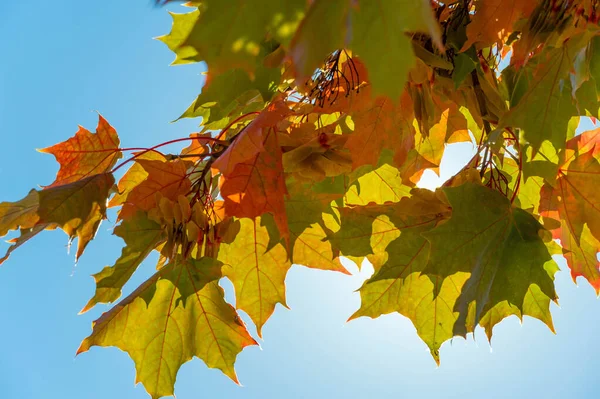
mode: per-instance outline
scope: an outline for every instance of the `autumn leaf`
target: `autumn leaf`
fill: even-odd
[[[203,89],[181,117],[202,117],[199,130],[146,147],[121,148],[115,129],[101,116],[95,134],[81,127],[73,138],[41,151],[53,154],[61,166],[52,185],[32,191],[20,201],[0,203],[0,237],[8,236],[10,246],[1,261],[43,230],[61,229],[78,242],[77,259],[94,237],[109,207],[117,208],[115,234],[125,242],[117,261],[95,273],[96,291],[82,311],[117,300],[131,277],[155,249],[159,254],[157,273],[97,320],[79,352],[95,346],[116,346],[129,353],[136,365],[137,378],[154,398],[172,395],[178,369],[195,355],[237,381],[233,365],[239,351],[255,343],[233,307],[225,301],[218,281],[224,276],[234,284],[236,307],[253,319],[259,336],[278,304],[286,306],[285,278],[292,264],[349,274],[340,260],[369,261],[375,272],[360,288],[361,306],[351,318],[398,312],[410,319],[437,363],[442,343],[482,327],[490,341],[499,322],[511,316],[537,318],[554,331],[550,307],[557,299],[553,281],[558,268],[551,256],[564,256],[574,279],[582,275],[600,293],[600,196],[600,131],[578,132],[584,117],[596,124],[600,105],[600,70],[598,12],[591,2],[515,1],[482,0],[459,2],[388,0],[286,0],[234,1],[200,0],[186,3],[192,12],[173,15],[172,31],[159,39],[176,54],[174,64],[207,62]],[[415,188],[427,170],[446,176],[442,160],[448,143],[471,143],[473,155],[434,192]],[[115,187],[115,174],[125,171]],[[123,153],[130,155],[116,166]]]
[[[148,177],[149,174],[139,162],[134,162],[132,166],[128,169],[120,179],[117,185],[117,193],[111,197],[108,207],[114,207],[123,205],[131,191]],[[166,158],[161,154],[155,151],[142,151],[135,153],[136,160],[147,160],[166,161]]]
[[[359,0],[352,14],[352,38],[351,47],[364,62],[369,72],[375,94],[383,94],[395,101],[399,98],[407,78],[408,72],[415,62],[415,58],[407,32],[424,32],[430,35],[436,45],[441,43],[439,26],[427,1],[390,0],[383,2],[376,2],[365,0]]]
[[[348,29],[347,22],[349,15],[349,9],[347,0],[315,0],[310,5],[304,17],[295,33],[290,45],[290,57],[292,58],[298,84],[303,84],[323,62],[330,53],[346,45],[345,41],[346,33]]]
[[[213,168],[224,174],[220,189],[224,198],[226,211],[231,215],[242,218],[254,218],[266,212],[271,212],[283,237],[288,235],[284,201],[285,189],[285,179],[283,173],[281,148],[278,143],[273,124],[280,117],[290,113],[289,109],[281,104],[275,103],[273,107],[257,117],[241,134],[234,144],[213,164]]]
[[[409,196],[411,188],[403,183],[402,172],[397,168],[387,163],[383,163],[381,166],[364,174],[353,181],[349,181],[348,188],[344,196],[344,200],[347,205],[365,205],[372,203],[382,205],[389,202],[398,202],[403,198]]]
[[[317,130],[313,123],[306,123],[290,131],[290,135],[277,135],[283,150],[287,150],[282,154],[282,165],[285,172],[294,175],[299,179],[318,182],[327,177],[333,177],[349,173],[352,169],[352,163],[349,152],[344,148],[348,139],[348,135],[335,134],[335,124]]]
[[[122,156],[119,146],[120,142],[115,130],[100,114],[95,134],[80,126],[75,136],[62,143],[40,150],[45,153],[53,154],[61,166],[55,180],[49,187],[53,187],[74,182],[91,176],[108,172]]]
[[[409,151],[414,145],[414,130],[410,122],[412,118],[412,112],[409,107],[410,99],[406,91],[400,104],[396,106],[388,97],[379,97],[365,105],[367,109],[356,112],[353,119],[355,128],[346,145],[352,155],[352,164],[353,168],[368,164],[376,166],[379,160],[380,153],[385,149],[394,149],[396,157],[400,160],[399,165],[407,156]],[[370,97],[370,93],[366,92],[366,96]]]
[[[138,211],[148,211],[157,206],[157,193],[175,202],[180,194],[186,195],[191,188],[191,182],[188,177],[188,173],[187,168],[191,165],[185,161],[177,159],[172,161],[165,162],[160,160],[139,159],[135,162],[139,164],[147,175],[141,182],[133,187],[127,196],[119,215],[119,219],[126,219],[132,217]],[[136,181],[140,179],[143,175],[137,171],[132,173],[126,178]]]
[[[5,256],[0,259],[0,264],[6,260],[12,251],[45,229],[61,228],[69,237],[69,241],[78,238],[78,244],[76,254],[76,260],[82,255],[87,245],[94,237],[102,220],[106,218],[106,204],[111,189],[115,181],[111,174],[99,174],[67,184],[47,188],[37,191],[33,191],[23,200],[13,203],[0,203],[0,215],[2,223],[0,233],[20,227],[21,231],[20,237],[12,240],[13,246],[9,248]]]
[[[199,260],[175,258],[128,296],[94,322],[92,334],[83,341],[77,353],[87,352],[92,346],[115,346],[128,353],[136,364],[136,382],[142,382],[153,399],[172,395],[175,381],[179,368],[194,356],[200,357],[209,367],[220,369],[237,383],[237,378],[233,366],[236,356],[245,346],[258,344],[251,337],[233,307],[224,301],[222,288],[216,282],[221,276],[221,264],[210,258],[203,258]]]
[[[37,212],[39,204],[39,192],[36,190],[32,190],[26,197],[19,201],[15,202],[4,202],[0,203],[0,236],[5,236],[10,230],[14,230],[19,228],[24,229],[32,228],[39,219]]]
[[[468,39],[463,46],[463,51],[469,48],[473,43],[477,43],[480,47],[487,47],[501,42],[513,32],[513,28],[516,22],[520,19],[529,16],[537,5],[535,1],[525,0],[510,0],[508,1],[496,0],[475,1],[475,12],[470,22],[466,28],[466,32]]]
[[[398,0],[377,3],[368,1],[359,1],[352,3],[342,0],[331,1],[327,0],[317,0],[312,3],[292,40],[290,53],[296,68],[298,81],[302,81],[309,77],[312,73],[330,53],[337,49],[345,47],[352,49],[364,62],[369,72],[374,90],[374,94],[383,94],[395,101],[399,98],[409,71],[415,60],[410,40],[404,33],[412,31],[422,31],[431,34],[436,42],[440,42],[438,24],[433,18],[427,2]]]
[[[554,187],[548,184],[544,185],[541,192],[540,208],[541,214],[545,217],[560,220],[560,227],[552,231],[554,238],[560,239],[562,247],[574,280],[579,276],[585,277],[598,293],[600,290],[600,263],[597,258],[597,254],[600,250],[600,199],[597,188],[600,183],[600,164],[598,160],[600,153],[598,142],[599,135],[595,130],[574,138],[567,144],[570,154],[562,163],[558,171],[558,179]]]

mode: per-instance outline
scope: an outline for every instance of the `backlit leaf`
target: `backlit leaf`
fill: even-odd
[[[120,257],[113,266],[107,266],[98,273],[93,276],[96,283],[96,291],[93,298],[91,298],[81,312],[85,312],[92,308],[98,303],[111,303],[118,299],[121,295],[121,290],[141,263],[149,254],[165,237],[165,231],[160,225],[149,219],[146,214],[140,212],[132,218],[126,220],[116,227],[114,233],[123,239],[126,245],[123,249]]]
[[[285,279],[287,272],[291,266],[285,249],[280,243],[269,249],[269,236],[267,228],[261,225],[261,218],[254,219],[239,219],[241,226],[238,239],[229,244],[221,244],[218,258],[223,264],[223,272],[232,282],[236,291],[236,302],[237,308],[245,311],[256,324],[259,336],[261,334],[262,326],[272,314],[278,302],[287,307],[285,300]]]
[[[92,334],[81,343],[78,353],[86,352],[93,346],[115,346],[128,353],[136,364],[136,382],[142,382],[153,398],[172,395],[177,373],[180,367],[194,356],[200,357],[209,367],[220,369],[237,383],[237,378],[233,366],[237,354],[247,345],[256,345],[232,306],[223,301],[223,289],[218,286],[217,281],[221,276],[221,265],[208,257],[198,260],[176,258],[144,283],[137,289],[94,322]]]
[[[75,136],[62,143],[40,150],[41,152],[53,154],[60,165],[60,169],[54,182],[48,187],[53,187],[74,182],[95,175],[105,173],[110,171],[122,154],[119,148],[120,141],[114,128],[99,114],[99,121],[95,134],[80,126]]]
[[[483,314],[504,300],[522,310],[525,296],[531,285],[537,285],[547,297],[556,298],[553,281],[544,268],[544,264],[552,259],[540,236],[543,227],[529,214],[518,208],[513,208],[508,200],[497,192],[473,183],[466,183],[457,187],[445,187],[443,191],[452,207],[452,215],[449,221],[423,234],[431,244],[430,260],[423,273],[445,278],[459,272],[470,273],[470,277],[465,283],[454,309],[460,313],[453,329],[454,334],[463,335],[467,333],[469,305],[475,301],[475,323],[479,322]],[[478,208],[473,207],[474,202],[478,203]]]

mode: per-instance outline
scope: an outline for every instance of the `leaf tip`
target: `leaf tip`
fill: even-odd
[[[89,350],[89,346],[87,343],[87,339],[82,342],[77,350],[75,355],[76,357],[82,353],[86,352]]]
[[[95,306],[98,303],[94,301],[94,298],[93,298],[88,301],[88,303],[79,311],[78,315],[82,315],[87,312]]]

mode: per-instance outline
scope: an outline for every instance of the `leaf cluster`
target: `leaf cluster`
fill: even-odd
[[[580,117],[597,118],[600,105],[600,5],[596,0],[456,1],[279,0],[239,1],[189,1],[190,12],[173,15],[172,32],[159,38],[177,55],[174,64],[207,62],[205,88],[179,118],[202,118],[198,132],[148,148],[122,148],[115,129],[101,116],[95,134],[82,128],[69,140],[41,151],[53,154],[61,166],[55,182],[15,202],[0,202],[0,237],[19,229],[5,256],[43,230],[60,228],[78,241],[77,258],[81,256],[110,207],[118,208],[118,223],[113,232],[125,241],[120,258],[94,275],[97,290],[82,311],[101,303],[117,303],[98,319],[77,353],[95,346],[118,346],[133,358],[138,377],[153,398],[171,396],[179,367],[195,356],[237,381],[233,363],[244,347],[257,344],[237,313],[243,310],[257,327],[258,336],[278,303],[286,307],[285,277],[292,264],[347,274],[339,258],[372,263],[375,272],[360,288],[361,306],[351,318],[397,312],[409,318],[438,363],[440,346],[454,336],[465,336],[481,325],[490,340],[494,326],[509,315],[535,317],[553,329],[549,303],[558,301],[553,278],[558,268],[551,255],[563,254],[574,278],[582,276],[600,293],[600,130],[575,133]],[[435,192],[416,187],[425,169],[437,172],[447,144],[470,141],[476,153],[466,166]],[[156,273],[122,300],[121,290],[152,251],[160,253]],[[221,278],[232,280],[236,296],[235,307],[225,301]],[[183,143],[186,148],[171,155],[164,148]]]

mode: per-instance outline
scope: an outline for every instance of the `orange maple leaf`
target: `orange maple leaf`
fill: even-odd
[[[95,135],[81,126],[74,136],[65,141],[38,151],[45,153],[53,154],[60,165],[55,181],[48,187],[54,187],[74,182],[93,175],[109,172],[116,162],[123,156],[119,148],[120,142],[115,129],[100,115]]]

